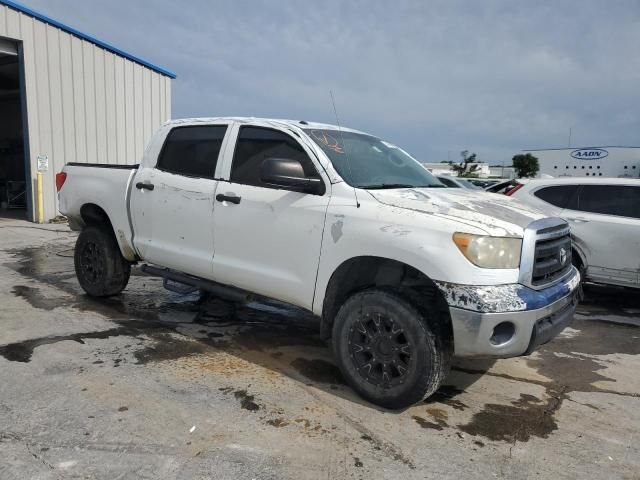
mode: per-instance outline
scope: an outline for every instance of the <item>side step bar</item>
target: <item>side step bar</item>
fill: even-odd
[[[164,284],[165,288],[178,293],[189,293],[196,289],[200,289],[211,293],[222,298],[232,301],[246,303],[251,301],[253,297],[251,293],[245,291],[234,287],[224,285],[211,281],[188,275],[165,268],[156,267],[146,264],[142,264],[141,270],[150,275],[164,278]],[[166,281],[169,281],[184,285],[184,287],[170,284]],[[194,287],[189,289],[187,286]]]

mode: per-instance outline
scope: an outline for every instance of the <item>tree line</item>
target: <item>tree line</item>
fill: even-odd
[[[456,173],[458,177],[475,178],[479,176],[477,157],[476,153],[471,153],[467,150],[460,151],[461,160],[458,164],[451,161],[446,161],[440,162],[450,164],[452,171]],[[512,157],[512,165],[515,170],[517,178],[530,178],[536,176],[540,168],[538,158],[529,153],[524,154],[517,154]]]

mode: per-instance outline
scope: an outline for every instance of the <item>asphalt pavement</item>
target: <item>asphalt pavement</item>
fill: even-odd
[[[302,311],[271,300],[238,305],[194,294],[184,296],[164,290],[160,279],[144,275],[136,268],[123,295],[98,301],[83,295],[72,268],[75,236],[66,225],[37,225],[17,220],[0,220],[0,479],[205,479],[285,479],[400,478],[631,479],[640,478],[640,294],[629,290],[588,286],[574,324],[532,356],[498,361],[456,361],[450,377],[432,399],[399,412],[381,409],[360,399],[344,382],[332,359],[330,347],[317,336],[317,319]]]

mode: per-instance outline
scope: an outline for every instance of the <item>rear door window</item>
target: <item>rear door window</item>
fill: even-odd
[[[573,201],[576,195],[579,185],[562,185],[560,186],[553,186],[545,187],[535,191],[534,195],[538,198],[550,204],[562,209],[575,207],[575,201]]]
[[[230,177],[230,182],[269,188],[275,187],[265,184],[261,180],[261,166],[264,159],[269,158],[283,158],[297,160],[301,163],[306,176],[320,178],[313,164],[300,144],[294,139],[283,132],[267,128],[243,126],[239,132],[233,159]]]
[[[190,177],[214,179],[216,167],[223,140],[227,129],[227,125],[207,125],[205,126],[193,126],[177,127],[171,130],[168,134],[158,160],[157,168],[164,171]]]
[[[620,185],[583,185],[580,191],[576,210],[593,213],[620,216],[634,218],[640,218],[640,187]]]

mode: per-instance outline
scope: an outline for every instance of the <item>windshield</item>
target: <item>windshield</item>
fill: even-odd
[[[305,129],[312,139],[326,154],[341,177],[351,186],[370,189],[397,188],[432,187],[445,187],[419,163],[403,150],[396,146],[372,136],[358,133],[321,129]]]

